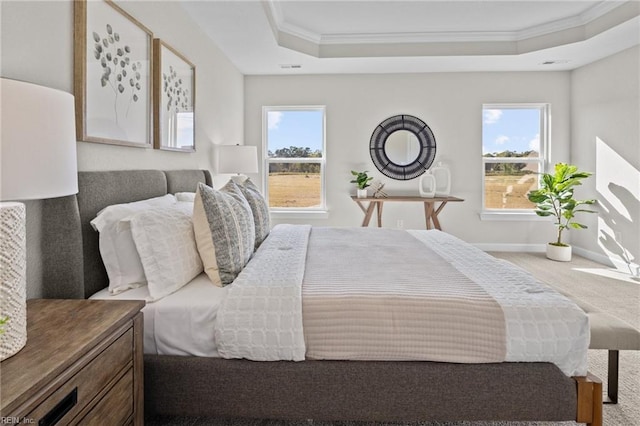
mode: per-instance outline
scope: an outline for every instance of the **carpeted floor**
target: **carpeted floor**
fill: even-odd
[[[575,255],[572,261],[567,263],[550,261],[541,253],[529,253],[501,252],[492,255],[511,261],[529,271],[540,280],[587,302],[601,310],[616,316],[640,329],[640,282],[629,275],[616,271],[584,258]],[[463,422],[437,423],[379,423],[355,422],[283,421],[276,420],[218,419],[191,417],[164,417],[146,419],[147,426],[392,426],[543,426],[575,426],[575,422],[554,423],[524,422]],[[604,426],[640,426],[640,351],[620,351],[619,404],[604,406]],[[607,373],[607,351],[589,350],[589,370],[606,383]]]

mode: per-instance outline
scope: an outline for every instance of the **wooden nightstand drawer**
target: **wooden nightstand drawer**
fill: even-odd
[[[98,354],[94,359],[90,360],[91,354],[80,361],[79,365],[88,363],[85,367],[53,393],[32,412],[27,417],[39,422],[44,418],[44,424],[53,424],[55,419],[66,422],[76,416],[95,399],[102,390],[113,385],[125,367],[130,368],[132,360],[133,333],[132,329],[128,329],[124,334]],[[132,400],[132,390],[129,396]]]
[[[109,392],[100,401],[91,411],[86,417],[81,420],[78,424],[84,426],[89,426],[94,425],[98,426],[109,425],[123,425],[131,415],[133,411],[133,370],[129,369],[127,372]]]
[[[74,425],[97,424],[108,426],[143,425],[143,318],[140,310],[144,305],[144,301],[64,300],[40,300],[27,300],[27,344],[20,352],[1,362],[0,387],[2,394],[0,400],[0,419],[21,419],[21,424],[58,425]]]

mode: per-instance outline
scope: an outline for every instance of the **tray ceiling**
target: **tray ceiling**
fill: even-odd
[[[185,1],[182,5],[195,21],[244,74],[433,72],[437,71],[520,71],[573,69],[640,43],[640,0],[572,1],[522,0],[422,1],[355,0],[314,1],[308,0],[216,1]]]

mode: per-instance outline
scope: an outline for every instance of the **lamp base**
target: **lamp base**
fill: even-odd
[[[26,243],[25,220],[25,205],[21,203],[11,202],[7,203],[0,203],[0,325],[0,361],[9,358],[25,346],[27,339],[26,321],[27,317],[26,306]]]
[[[242,174],[237,174],[239,175],[234,175],[230,177],[230,180],[239,185],[242,185],[247,178],[248,178],[247,176]]]

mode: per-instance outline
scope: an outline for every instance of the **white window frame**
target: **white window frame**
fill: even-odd
[[[481,118],[483,120],[482,124],[484,129],[484,111],[488,109],[540,109],[540,138],[539,157],[536,159],[526,158],[526,162],[538,162],[540,172],[544,172],[548,171],[551,133],[551,105],[547,103],[493,103],[482,105]],[[481,185],[482,201],[482,209],[480,214],[481,220],[542,220],[546,219],[536,215],[533,209],[494,209],[486,208],[485,203],[485,176],[486,164],[497,163],[522,163],[524,158],[518,157],[501,157],[497,158],[485,157],[482,151]]]
[[[321,201],[319,206],[311,207],[294,207],[290,208],[280,207],[270,207],[270,212],[277,217],[295,219],[307,217],[322,218],[328,218],[328,212],[326,206],[326,160],[327,156],[326,145],[326,107],[321,105],[315,105],[311,106],[262,106],[262,133],[263,157],[264,161],[263,168],[263,193],[268,205],[269,203],[269,165],[273,163],[315,163],[320,164],[321,196]],[[269,148],[268,143],[268,113],[274,111],[322,111],[322,158],[311,157],[301,158],[270,158],[268,155]]]

